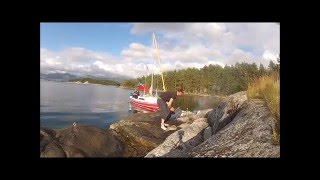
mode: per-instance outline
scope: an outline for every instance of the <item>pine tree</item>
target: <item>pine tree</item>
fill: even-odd
[[[260,77],[266,74],[266,71],[262,63],[260,63],[259,70],[259,75]]]

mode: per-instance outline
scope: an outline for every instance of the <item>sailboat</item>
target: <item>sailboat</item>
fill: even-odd
[[[132,106],[138,108],[136,109],[144,110],[148,112],[154,112],[159,110],[160,109],[157,103],[158,96],[157,92],[157,88],[156,90],[156,94],[154,96],[153,93],[153,74],[152,72],[151,86],[150,84],[149,90],[149,94],[145,94],[145,88],[144,90],[144,94],[140,96],[140,95],[136,98],[130,96],[130,99]],[[162,72],[162,68],[161,66],[159,53],[157,43],[155,34],[153,32],[153,45],[156,50],[157,56],[158,61],[160,69],[160,73],[162,78],[162,87],[163,91],[166,91],[164,80]]]

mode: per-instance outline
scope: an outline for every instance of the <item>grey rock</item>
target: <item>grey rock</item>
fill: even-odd
[[[246,93],[247,92],[243,91],[234,94],[228,97],[213,111],[208,112],[207,116],[210,126],[212,126],[212,133],[214,134],[217,132],[233,120],[234,117],[241,108],[241,106],[247,99]]]
[[[197,146],[193,148],[189,151],[189,155],[193,157],[280,157],[280,145],[277,146],[273,144],[272,135],[272,128],[275,124],[275,120],[267,106],[265,102],[261,100],[255,100],[253,101],[246,101],[241,109],[235,116],[233,120],[229,124],[205,141]]]
[[[177,130],[177,127],[174,125],[167,127],[167,131]]]
[[[189,127],[191,125],[189,124],[185,123],[180,125],[177,127],[182,128]]]
[[[192,123],[191,118],[187,117],[179,117],[181,118],[177,118],[177,122],[178,121],[182,123],[191,123],[191,121]]]
[[[154,113],[147,113],[135,114],[124,119],[110,126],[110,129],[114,130],[119,136],[119,137],[125,145],[126,149],[125,157],[144,157],[146,154],[159,145],[171,134],[179,128],[177,128],[182,122],[175,120],[170,120],[166,122],[170,125],[166,131],[162,130],[160,125],[161,123],[160,115],[159,111]]]
[[[206,123],[206,118],[202,118],[195,121],[191,124],[173,133],[165,139],[166,140],[157,147],[148,153],[145,157],[189,157],[189,156],[186,152],[193,147],[194,147],[200,143],[203,142],[203,131],[208,125],[207,121]]]
[[[91,157],[85,153],[85,152],[80,149],[76,147],[71,145],[72,146],[64,146],[64,150],[68,158],[69,157]]]
[[[195,120],[191,123],[193,124],[204,123],[208,123],[207,118],[200,118]]]
[[[212,109],[205,109],[207,110],[202,110],[198,111],[195,117],[196,119],[203,118],[207,118],[207,114],[212,111],[214,110]]]
[[[46,128],[41,128],[40,131],[40,152],[43,151],[45,151],[46,146],[48,146],[53,141],[55,137],[55,133],[54,130],[53,130]]]
[[[64,151],[57,141],[53,141],[45,147],[44,151],[41,152],[41,156],[39,157],[47,157],[45,158],[49,157],[51,158],[60,157],[58,158],[66,157],[66,155]]]
[[[212,128],[211,127],[207,127],[204,131],[204,141],[208,139],[208,138],[212,136]]]
[[[105,130],[98,128],[86,126],[77,126],[76,129],[73,127],[57,130],[57,134],[60,134],[59,142],[63,148],[69,156],[68,157],[80,156],[93,157],[120,157],[124,152],[124,146],[123,144],[113,131],[109,130]]]
[[[105,130],[93,127],[83,126],[78,126],[75,128],[72,126],[67,128],[55,130],[40,128],[40,157],[121,157],[124,153],[124,145],[113,131],[109,130]],[[55,137],[52,136],[55,135]]]

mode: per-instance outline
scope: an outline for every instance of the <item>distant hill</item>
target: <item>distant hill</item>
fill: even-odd
[[[40,73],[40,79],[45,79],[46,78],[46,74]]]
[[[40,79],[52,80],[63,81],[69,81],[67,80],[78,78],[78,77],[69,73],[54,73],[46,74],[40,73]]]
[[[117,83],[120,83],[126,80],[129,80],[130,78],[131,77],[121,75],[109,74],[105,76],[101,76],[83,75],[75,75],[68,73],[50,73],[48,74],[40,73],[40,79],[43,79],[57,81],[68,81],[74,79],[82,79],[87,78],[97,80],[109,81],[113,81]]]

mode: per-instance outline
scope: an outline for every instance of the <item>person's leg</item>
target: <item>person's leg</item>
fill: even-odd
[[[165,126],[169,126],[170,125],[164,122],[167,122],[171,116],[171,114],[170,110],[167,105],[168,104],[164,102],[165,106],[165,112],[166,118],[165,116],[163,125]]]
[[[178,120],[176,119],[180,117],[182,112],[179,106],[177,109],[176,108],[174,112],[171,111],[171,117],[168,119],[172,121]]]
[[[162,119],[161,120],[161,129],[166,130],[167,128],[166,129],[165,124],[164,121],[166,120]]]
[[[169,126],[168,124],[164,123],[167,117],[168,117],[168,113],[170,113],[166,103],[161,99],[159,99],[158,98],[157,103],[160,109],[161,125],[161,129],[166,130],[166,127],[164,126]]]
[[[177,118],[181,117],[182,111],[180,108],[181,107],[178,107],[175,112],[175,120],[177,120]]]
[[[167,116],[164,121],[164,124],[165,126],[169,126],[169,124],[165,123],[166,122],[170,119],[171,115],[170,109],[169,112]]]

